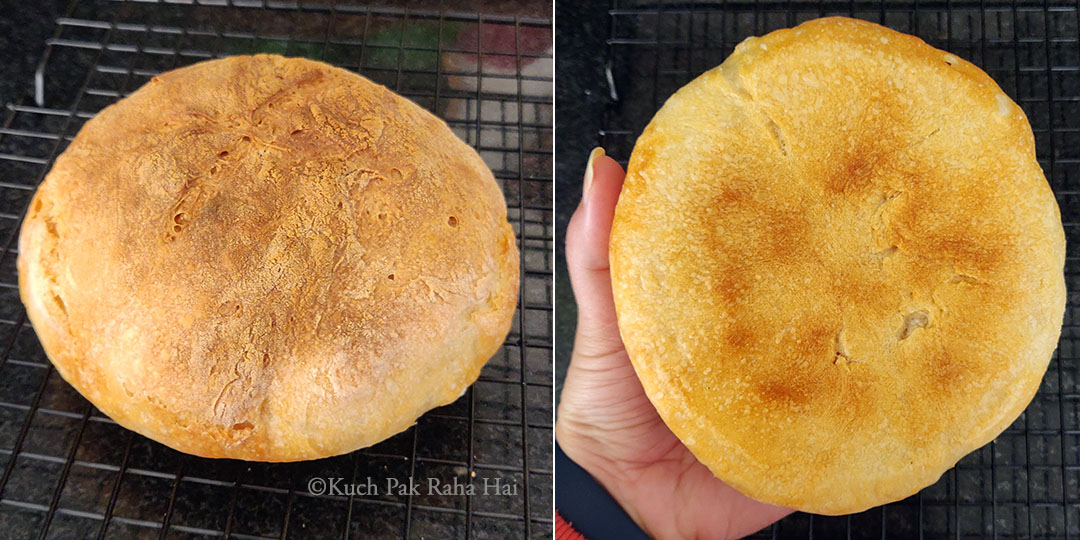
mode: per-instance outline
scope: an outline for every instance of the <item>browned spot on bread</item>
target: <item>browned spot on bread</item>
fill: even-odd
[[[718,188],[718,193],[712,205],[717,208],[719,212],[730,211],[739,208],[743,204],[751,201],[752,189],[746,181],[730,179]]]
[[[739,321],[732,324],[724,334],[724,340],[727,347],[734,351],[745,351],[754,347],[760,344],[761,338],[760,334],[756,331],[751,324],[743,321]]]
[[[840,331],[839,324],[829,324],[826,320],[820,323],[811,325],[798,333],[799,339],[794,346],[792,353],[793,358],[801,361],[796,365],[799,370],[808,371],[816,368],[833,360],[834,356],[837,337]],[[825,313],[818,315],[828,317]]]
[[[810,401],[813,397],[805,384],[790,378],[782,377],[768,379],[759,385],[756,391],[760,397],[761,401],[769,406],[785,408],[795,405],[803,405]]]
[[[946,349],[931,356],[926,363],[926,375],[937,392],[946,395],[965,391],[967,385],[975,374],[973,365],[961,356],[954,354]]]
[[[877,158],[875,147],[871,146],[860,146],[853,151],[840,157],[839,166],[826,178],[825,189],[827,193],[843,196],[847,195],[856,196],[860,194],[872,185],[871,179]]]
[[[1002,238],[997,238],[995,242],[988,242],[987,238],[973,237],[968,231],[956,230],[943,231],[939,234],[932,234],[928,239],[927,249],[941,257],[963,267],[975,268],[984,273],[990,274],[994,273],[1009,261],[1004,252],[1011,247],[1001,243]]]
[[[813,247],[811,225],[798,207],[778,201],[761,191],[754,192],[753,181],[734,181],[719,188],[717,195],[711,199],[709,212],[692,216],[701,220],[699,227],[705,230],[710,253],[745,253],[739,263],[748,266],[756,262],[766,261],[770,264],[783,263],[794,263],[807,256]]]
[[[811,227],[805,216],[795,208],[784,207],[764,208],[762,216],[764,222],[762,244],[761,248],[767,260],[783,263],[794,263],[801,258],[807,256],[809,251],[813,244]]]
[[[1016,233],[1001,230],[1003,223],[985,218],[980,219],[984,224],[982,228],[972,226],[971,220],[944,219],[940,213],[930,212],[919,205],[911,204],[903,207],[890,224],[902,240],[905,249],[920,257],[936,262],[951,269],[973,270],[984,276],[1008,272],[1008,266],[1014,258],[1022,255],[1015,243]],[[979,193],[966,194],[966,203],[974,207],[992,204]]]
[[[724,265],[713,268],[707,292],[714,297],[722,299],[725,305],[737,305],[748,295],[750,284],[745,277],[746,272],[740,266]]]

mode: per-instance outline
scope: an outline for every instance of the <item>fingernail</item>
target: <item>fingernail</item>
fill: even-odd
[[[597,159],[606,155],[604,149],[601,147],[595,147],[591,152],[588,159],[584,177],[584,182],[582,196],[582,202],[587,198],[593,180],[594,168],[594,163]]]

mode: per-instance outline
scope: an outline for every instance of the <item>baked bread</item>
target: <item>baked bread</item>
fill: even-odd
[[[752,498],[817,514],[846,514],[903,498],[934,482],[963,456],[990,441],[1019,416],[1036,392],[1059,337],[1065,303],[1063,227],[1055,199],[1036,160],[1032,131],[1022,110],[979,68],[920,40],[867,22],[828,17],[744,41],[724,63],[681,88],[652,119],[633,150],[612,230],[610,260],[620,330],[638,376],[665,423],[716,476]]]
[[[504,341],[511,325],[519,280],[518,255],[502,192],[477,154],[431,113],[358,75],[314,61],[261,55],[207,61],[163,74],[87,122],[37,190],[20,233],[18,265],[21,297],[42,345],[59,373],[95,406],[122,425],[176,449],[199,456],[264,461],[294,461],[336,455],[376,443],[409,427],[423,412],[458,398]]]

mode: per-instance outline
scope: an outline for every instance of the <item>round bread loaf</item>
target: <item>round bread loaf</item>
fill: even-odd
[[[264,461],[291,461],[332,456],[373,444],[410,427],[423,412],[458,398],[501,345],[510,328],[518,289],[518,253],[501,191],[481,159],[440,120],[409,101],[353,73],[314,61],[259,55],[209,61],[165,73],[87,122],[37,190],[20,233],[18,265],[21,295],[31,322],[56,370],[100,410],[124,426],[181,451],[201,456]]]
[[[918,39],[863,21],[830,17],[744,41],[724,63],[681,88],[652,119],[633,150],[612,230],[610,260],[620,330],[638,376],[665,423],[716,476],[752,498],[813,513],[845,514],[901,499],[932,483],[964,455],[989,442],[1018,417],[1036,392],[1059,337],[1065,302],[1063,228],[1055,199],[1036,160],[1032,132],[1023,112],[977,67]]]

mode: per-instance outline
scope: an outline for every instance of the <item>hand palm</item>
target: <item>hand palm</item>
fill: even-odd
[[[694,538],[698,537],[731,538],[747,534],[787,514],[787,510],[750,500],[712,475],[667,428],[646,396],[623,349],[601,360],[602,369],[571,367],[568,373],[560,414],[560,442],[571,457],[588,470],[599,469],[616,486],[608,486],[635,520],[654,536]],[[579,446],[576,442],[576,423],[590,431],[588,444]],[[578,396],[588,403],[576,403]]]
[[[614,161],[604,158],[598,162],[586,202],[576,212],[567,233],[567,255],[579,307],[579,324],[574,353],[563,390],[555,436],[567,455],[600,480],[639,525],[653,536],[664,538],[731,538],[748,534],[787,514],[789,510],[753,501],[714,477],[668,429],[645,394],[624,349],[618,331],[607,268],[607,240],[623,173]]]

